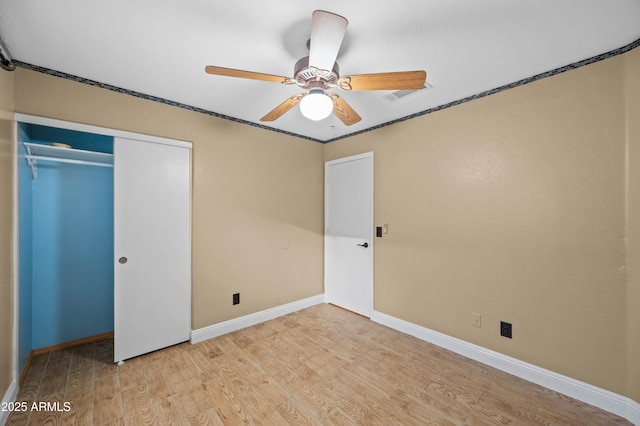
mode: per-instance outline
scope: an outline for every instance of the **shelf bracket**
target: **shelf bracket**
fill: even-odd
[[[38,176],[37,163],[37,161],[32,152],[31,148],[26,145],[23,143],[24,148],[25,146],[26,153],[25,158],[27,162],[31,169],[32,175],[32,180],[37,180]]]

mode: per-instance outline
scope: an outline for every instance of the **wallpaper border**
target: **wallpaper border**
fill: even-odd
[[[435,112],[507,90],[575,69],[625,53],[640,46],[640,38],[631,43],[619,48],[558,68],[523,79],[470,96],[396,119],[325,141],[267,126],[201,108],[119,87],[55,70],[15,60],[15,65],[22,68],[62,78],[132,96],[196,112],[201,113],[271,131],[324,144],[329,143],[375,130],[394,124]]]

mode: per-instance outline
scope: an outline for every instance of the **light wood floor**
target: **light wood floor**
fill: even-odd
[[[8,425],[230,425],[243,423],[269,425],[303,424],[352,425],[483,425],[487,424],[588,425],[631,424],[616,416],[385,327],[331,305],[318,305],[265,323],[194,345],[186,343],[127,361],[122,367],[113,364],[113,341],[106,340],[40,356],[31,361],[17,401],[57,401],[64,410],[64,401],[71,404],[70,411],[27,411],[10,415]]]

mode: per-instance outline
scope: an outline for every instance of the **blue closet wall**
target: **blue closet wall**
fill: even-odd
[[[31,193],[31,350],[108,332],[113,330],[113,172],[112,168],[37,160],[37,179],[32,182]],[[29,140],[34,143],[60,142],[70,144],[73,148],[112,153],[113,141],[111,137],[40,126],[23,124],[23,130]],[[23,283],[21,273],[21,305]],[[21,174],[21,200],[23,183]],[[24,210],[21,203],[21,219]],[[21,322],[20,329],[22,336],[23,326]],[[23,260],[21,252],[21,270]]]

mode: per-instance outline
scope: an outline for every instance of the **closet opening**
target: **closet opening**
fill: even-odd
[[[19,373],[23,369],[32,352],[85,338],[112,333],[114,329],[114,228],[113,137],[28,123],[18,123],[19,158],[18,171],[19,221]]]

